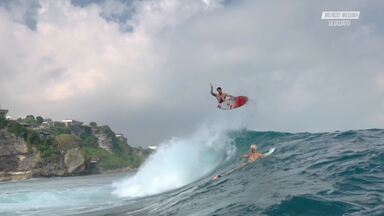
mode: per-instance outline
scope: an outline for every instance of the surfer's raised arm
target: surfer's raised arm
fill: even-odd
[[[217,96],[213,91],[213,86],[214,85],[210,84],[211,90],[210,91],[211,95],[216,97]]]

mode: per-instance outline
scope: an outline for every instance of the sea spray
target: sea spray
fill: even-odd
[[[173,138],[161,144],[156,153],[152,155],[133,177],[124,180],[113,184],[115,189],[113,194],[124,197],[138,197],[156,194],[183,186],[196,180],[207,174],[213,170],[223,161],[232,157],[235,153],[235,148],[232,144],[232,140],[228,135],[228,128],[219,123],[213,126],[204,125],[192,135],[184,138]]]

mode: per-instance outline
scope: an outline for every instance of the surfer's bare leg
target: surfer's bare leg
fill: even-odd
[[[231,172],[237,171],[237,170],[241,169],[247,165],[249,163],[243,163],[238,167],[233,169]]]
[[[242,163],[241,165],[237,167],[232,169],[233,170],[230,170],[227,172],[221,175],[223,176],[224,175],[228,175],[240,169],[241,169],[249,163]]]

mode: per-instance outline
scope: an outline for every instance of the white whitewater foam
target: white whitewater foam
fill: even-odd
[[[226,135],[227,129],[220,127],[205,126],[190,137],[182,138],[174,138],[161,144],[155,153],[145,162],[134,176],[120,182],[116,182],[112,185],[115,187],[113,194],[122,197],[139,197],[156,194],[183,186],[196,180],[207,174],[217,167],[222,161],[227,159],[234,155],[236,150],[234,146],[231,144],[232,140]]]

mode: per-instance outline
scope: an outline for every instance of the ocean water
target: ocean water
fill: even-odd
[[[323,133],[296,133],[260,132],[243,130],[231,131],[217,129],[199,131],[189,137],[172,139],[163,143],[156,154],[152,155],[137,173],[128,173],[60,178],[39,178],[16,182],[0,182],[0,215],[197,215],[338,215],[384,215],[384,130],[378,129]],[[262,159],[216,181],[212,181],[212,176],[228,171],[242,163],[241,155],[249,152],[249,144],[257,143],[261,152],[267,152],[272,146],[277,148],[270,157]]]

